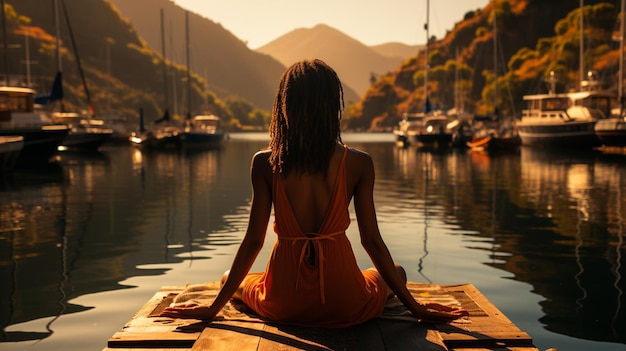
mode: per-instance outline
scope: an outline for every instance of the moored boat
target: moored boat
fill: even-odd
[[[608,147],[614,146],[621,147],[626,146],[626,117],[613,117],[610,118],[598,120],[594,128],[596,134],[601,144]]]
[[[95,119],[75,112],[53,112],[51,121],[62,124],[66,124],[70,127],[70,131],[60,145],[60,149],[66,149],[88,151],[96,151],[106,142],[112,138],[113,134],[113,129],[106,127],[104,121],[99,119]]]
[[[528,108],[522,111],[522,118],[515,123],[523,145],[562,146],[586,148],[592,148],[600,144],[594,128],[598,120],[611,116],[611,101],[615,98],[612,94],[596,91],[582,91],[581,92],[554,94],[555,93],[530,95],[524,96],[524,100],[528,102]]]
[[[521,143],[521,141],[518,135],[510,135],[500,136],[493,133],[489,133],[491,134],[481,137],[472,139],[471,141],[467,142],[467,146],[472,149],[477,150],[486,150],[490,151],[507,150],[512,150],[517,148]]]
[[[192,118],[184,129],[179,134],[180,146],[185,150],[199,150],[220,148],[227,138],[227,134],[220,128],[220,118],[214,115],[197,115]]]
[[[47,162],[57,151],[58,147],[69,132],[70,128],[66,125],[60,124],[54,124],[46,114],[35,110],[34,99],[35,91],[29,88],[2,86],[0,89],[0,136],[19,136],[23,137],[23,147],[17,161],[19,163],[42,162]]]
[[[450,122],[446,115],[435,115],[424,118],[423,125],[417,134],[415,138],[419,145],[420,146],[441,148],[445,148],[451,146],[453,134],[448,125]]]

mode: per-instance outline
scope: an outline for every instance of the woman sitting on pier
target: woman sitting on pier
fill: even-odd
[[[401,266],[395,265],[379,231],[373,198],[374,170],[372,159],[367,153],[343,145],[340,134],[340,123],[343,106],[343,91],[339,78],[333,69],[320,60],[306,60],[293,64],[282,76],[275,99],[272,114],[269,149],[256,153],[251,161],[252,202],[248,228],[229,272],[224,276],[222,288],[212,304],[206,305],[190,302],[177,304],[164,310],[161,316],[212,320],[231,298],[239,299],[258,314],[268,320],[306,326],[331,327],[346,327],[362,323],[382,315],[386,300],[395,294],[415,317],[424,320],[447,322],[468,315],[465,310],[435,303],[419,304],[406,287],[406,275]],[[345,231],[350,223],[348,205],[353,199],[362,244],[376,268],[360,271]],[[273,205],[275,214],[274,231],[278,237],[264,273],[248,273],[263,245]]]

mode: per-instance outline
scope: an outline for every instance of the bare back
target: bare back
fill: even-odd
[[[283,178],[284,187],[295,217],[303,233],[316,233],[323,223],[332,199],[333,192],[337,179],[341,158],[345,148],[338,144],[330,161],[327,177],[322,174],[304,174],[295,172],[291,172],[287,177]]]

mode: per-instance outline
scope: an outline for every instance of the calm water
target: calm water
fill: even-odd
[[[540,351],[554,346],[561,351],[590,350],[626,350],[625,268],[623,264],[626,209],[626,156],[596,152],[555,152],[524,148],[515,154],[491,155],[466,151],[435,153],[422,150],[397,148],[390,135],[344,135],[344,141],[373,155],[377,174],[376,201],[380,228],[396,262],[406,266],[410,280],[437,283],[472,283],[517,325],[532,336]],[[162,286],[218,280],[229,265],[245,230],[250,197],[249,158],[266,143],[265,135],[233,135],[225,149],[187,155],[171,153],[145,153],[126,146],[107,146],[98,155],[61,154],[58,166],[34,171],[18,171],[0,182],[0,324],[0,350],[102,350],[107,340]],[[372,266],[359,244],[355,223],[348,231],[362,269]],[[271,231],[253,269],[262,271],[275,237]]]

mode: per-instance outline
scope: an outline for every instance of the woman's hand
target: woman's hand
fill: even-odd
[[[448,306],[437,303],[427,303],[425,304],[420,304],[422,308],[420,312],[416,317],[424,321],[437,322],[448,322],[464,317],[469,317],[469,312],[460,307],[456,307]]]
[[[173,306],[165,308],[159,315],[163,317],[180,318],[189,319],[210,320],[214,319],[218,312],[211,308],[212,306],[203,305],[193,302],[186,303],[177,304]]]

